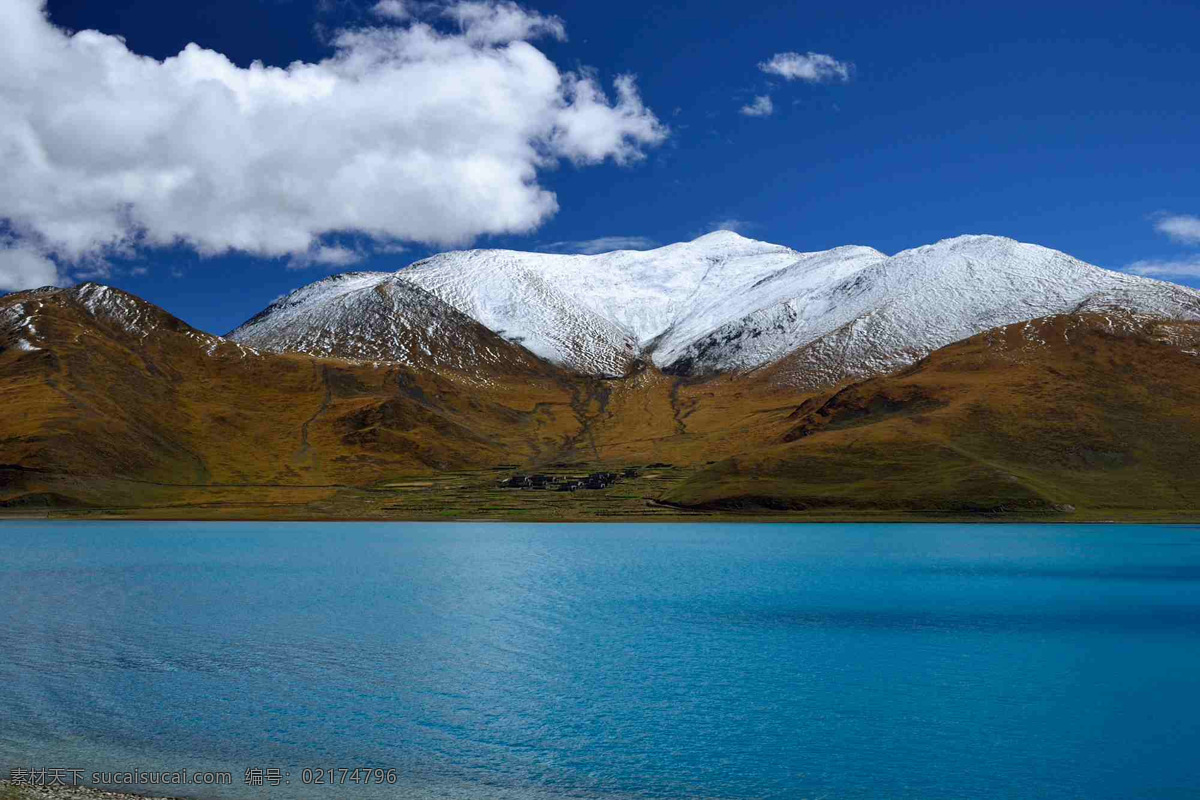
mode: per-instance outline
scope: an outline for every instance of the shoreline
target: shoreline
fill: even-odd
[[[345,524],[353,523],[372,524],[489,524],[554,525],[621,524],[674,525],[678,524],[777,525],[1072,525],[1100,526],[1147,525],[1195,527],[1200,524],[1200,519],[1112,519],[1052,520],[1032,518],[1012,519],[895,518],[877,519],[862,518],[848,519],[747,518],[735,519],[641,519],[631,518],[609,519],[568,519],[382,518],[287,517],[283,518],[228,517],[215,518],[197,517],[144,517],[0,516],[0,522],[102,523],[107,522],[148,523],[286,523],[307,524],[328,523]]]
[[[611,515],[557,517],[536,515],[504,517],[450,516],[371,516],[309,515],[268,516],[232,515],[165,515],[90,511],[81,513],[60,510],[43,513],[0,513],[0,521],[177,523],[181,522],[288,523],[527,524],[800,524],[818,525],[861,524],[1009,525],[1022,524],[1066,525],[1200,525],[1200,513],[1163,511],[1124,515],[985,513],[957,515],[934,511],[868,514],[789,514],[785,512],[757,514],[732,514],[716,512],[698,512],[659,516]]]
[[[196,798],[187,799],[168,795],[154,795],[99,789],[82,785],[49,786],[39,785],[18,785],[7,779],[0,779],[0,800],[196,800]]]

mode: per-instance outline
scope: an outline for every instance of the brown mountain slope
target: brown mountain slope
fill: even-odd
[[[72,289],[23,292],[0,299],[0,509],[115,507],[163,516],[194,516],[233,500],[242,515],[252,500],[264,516],[516,516],[562,518],[614,513],[641,514],[664,508],[841,513],[932,511],[959,515],[1000,509],[1044,513],[1071,506],[1101,514],[1152,509],[1200,516],[1200,470],[1193,457],[1200,433],[1200,326],[1113,315],[1064,316],[1009,326],[945,348],[904,372],[814,394],[790,389],[792,364],[698,381],[677,380],[645,365],[627,378],[607,380],[575,376],[519,351],[479,372],[430,364],[404,366],[267,354],[195,330],[159,308],[117,290],[87,284]],[[559,472],[667,461],[675,467],[620,490],[565,505],[556,493],[524,493],[519,515],[509,496],[494,493],[498,465]],[[466,329],[485,348],[514,347]]]
[[[449,370],[443,372],[260,353],[198,331],[152,305],[114,289],[87,284],[73,289],[18,293],[0,299],[0,400],[6,409],[0,424],[0,465],[5,465],[9,494],[39,474],[63,474],[81,478],[121,478],[165,484],[367,484],[386,474],[479,466],[534,458],[543,451],[556,451],[568,432],[579,427],[571,406],[573,389],[555,369],[527,355],[510,360],[507,372],[491,370],[484,379]]]
[[[1200,511],[1200,460],[1194,456],[1200,441],[1200,325],[1109,314],[1050,317],[990,331],[943,349],[903,372],[858,383],[811,398],[799,406],[772,446],[715,463],[672,491],[665,499],[687,506],[715,508],[840,509],[897,509],[957,512],[1083,508],[1103,513],[1112,509]],[[768,369],[755,378],[768,384],[777,379]]]

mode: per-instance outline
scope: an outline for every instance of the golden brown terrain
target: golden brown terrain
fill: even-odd
[[[504,354],[504,370],[450,370],[416,362],[406,366],[260,353],[197,331],[156,307],[116,290],[86,285],[74,289],[11,294],[0,299],[0,514],[143,518],[596,519],[796,518],[801,519],[1200,519],[1200,325],[1114,315],[1063,315],[991,331],[940,350],[901,373],[823,390],[804,390],[803,353],[753,373],[688,382],[643,364],[623,379],[597,379],[568,374],[478,326],[480,349]],[[643,467],[638,477],[602,490],[567,493],[502,489],[497,484],[515,470],[568,476],[629,466]]]

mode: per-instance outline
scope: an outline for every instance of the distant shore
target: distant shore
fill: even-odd
[[[888,511],[839,513],[826,511],[797,512],[769,511],[758,512],[684,511],[672,514],[641,515],[629,514],[562,516],[533,514],[484,516],[332,515],[307,514],[300,510],[293,514],[255,515],[248,509],[223,509],[223,513],[213,513],[213,509],[196,509],[194,515],[175,508],[169,514],[159,509],[132,508],[124,509],[54,510],[40,513],[0,511],[0,521],[180,523],[185,522],[275,523],[482,523],[537,524],[879,524],[1079,524],[1102,525],[1137,524],[1200,525],[1200,514],[1190,510],[1136,511],[1123,512],[1083,510],[1079,513],[993,512],[957,513],[942,511]]]
[[[230,485],[152,484],[138,481],[44,473],[18,475],[7,493],[24,492],[0,502],[0,519],[284,522],[362,522],[657,523],[986,523],[1057,524],[1098,523],[1200,523],[1200,509],[1181,496],[1177,506],[1119,502],[1126,498],[1113,493],[1070,504],[1039,498],[1003,498],[988,490],[944,496],[897,498],[881,490],[867,496],[795,493],[793,484],[783,481],[732,486],[726,496],[695,488],[707,480],[702,465],[679,465],[641,469],[598,488],[581,488],[577,491],[528,486],[515,488],[508,485],[514,477],[491,468],[405,475],[363,486],[279,484]],[[559,470],[535,477],[575,480],[590,467],[573,471]],[[0,485],[6,479],[0,464]]]

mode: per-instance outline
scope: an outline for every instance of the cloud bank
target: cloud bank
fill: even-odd
[[[782,52],[774,55],[770,60],[760,63],[759,67],[763,72],[790,80],[798,80],[809,83],[842,82],[849,81],[853,68],[853,63],[840,61],[829,55],[811,52],[804,54],[793,52]]]
[[[189,245],[205,256],[235,250],[267,257],[292,256],[300,261],[336,263],[352,256],[324,247],[320,237],[332,232],[358,231],[383,246],[406,240],[436,245],[462,244],[480,235],[530,232],[558,210],[556,195],[538,185],[538,172],[564,160],[579,164],[635,162],[668,134],[665,127],[643,103],[631,76],[619,76],[611,99],[591,72],[561,71],[529,40],[565,36],[562,20],[524,10],[513,3],[472,1],[443,4],[408,24],[343,31],[334,39],[335,53],[321,62],[240,68],[220,53],[192,44],[164,62],[132,53],[120,38],[93,31],[67,32],[52,25],[41,0],[0,0],[0,217],[23,244],[3,250],[3,281],[28,283],[48,273],[28,256],[69,261],[146,246]],[[412,10],[406,3],[383,0],[373,8],[380,18],[398,19]]]

